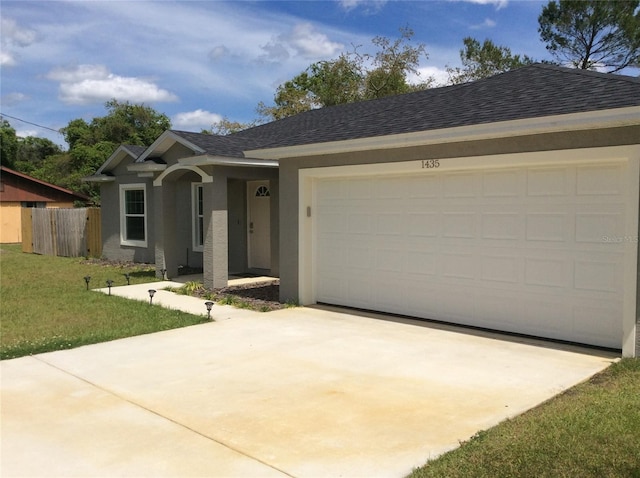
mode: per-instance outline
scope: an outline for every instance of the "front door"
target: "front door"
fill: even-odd
[[[247,181],[248,209],[248,266],[252,269],[271,269],[270,252],[270,196],[269,181]]]

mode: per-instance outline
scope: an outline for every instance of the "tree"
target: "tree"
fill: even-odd
[[[546,48],[560,61],[581,69],[603,69],[610,73],[618,72],[627,67],[640,67],[640,17],[639,0],[555,0],[551,0],[543,9],[538,19],[541,39],[547,44]]]
[[[385,37],[375,37],[371,42],[380,49],[374,57],[369,56],[373,61],[374,68],[365,74],[365,86],[364,99],[374,99],[392,95],[406,93],[428,87],[432,82],[428,80],[418,85],[410,85],[407,78],[409,74],[420,76],[418,69],[421,57],[428,58],[425,45],[421,43],[414,47],[408,44],[414,35],[414,31],[407,27],[400,29],[401,36],[393,42]]]
[[[39,178],[91,196],[97,201],[99,192],[97,187],[82,181],[82,177],[92,175],[100,167],[119,145],[126,144],[149,146],[166,130],[172,126],[167,116],[147,106],[118,101],[114,99],[104,104],[108,112],[106,116],[93,118],[90,123],[82,119],[73,119],[61,130],[69,146],[69,153],[51,156],[37,173]]]
[[[219,135],[224,136],[238,132],[252,127],[257,125],[256,121],[249,123],[245,123],[234,121],[232,121],[225,117],[219,121],[212,124],[212,128],[209,130],[202,129],[200,134]]]
[[[464,83],[488,77],[530,64],[534,63],[534,60],[527,56],[521,58],[520,55],[512,55],[511,50],[507,47],[496,45],[490,40],[486,39],[481,46],[479,41],[470,37],[463,39],[464,48],[460,50],[460,57],[464,68],[455,67],[457,68],[446,67],[449,75],[449,83],[454,84]]]
[[[410,84],[408,78],[410,74],[420,76],[418,68],[421,57],[427,58],[426,49],[423,44],[410,45],[414,32],[408,28],[402,28],[398,39],[393,41],[384,37],[375,37],[371,42],[379,49],[375,55],[359,53],[356,46],[351,52],[342,54],[335,60],[317,62],[295,77],[279,86],[274,97],[275,106],[267,106],[261,102],[256,109],[261,116],[276,120],[316,108],[330,106],[409,92],[428,87],[433,80],[429,79],[418,85]]]
[[[18,140],[15,129],[10,124],[7,120],[1,119],[0,122],[0,165],[13,169],[15,163],[18,147]]]
[[[50,156],[64,153],[62,149],[57,145],[47,138],[42,138],[29,136],[24,138],[18,138],[18,145],[15,164],[15,169],[26,174],[30,175],[41,167],[42,163]]]

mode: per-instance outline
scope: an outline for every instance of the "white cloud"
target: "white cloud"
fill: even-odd
[[[479,24],[473,25],[469,28],[474,29],[479,29],[492,28],[496,26],[496,22],[488,18],[486,18],[483,22]]]
[[[499,10],[507,6],[508,4],[508,0],[452,0],[455,1],[461,1],[466,2],[483,5],[493,5],[495,6],[497,10]]]
[[[225,57],[229,55],[229,49],[224,45],[218,45],[216,46],[210,50],[208,55],[210,60],[218,60]]]
[[[315,31],[314,27],[309,23],[302,23],[295,26],[289,38],[290,43],[297,52],[303,56],[310,58],[330,56],[341,50],[344,46],[342,44],[330,41],[326,35]]]
[[[13,50],[29,46],[37,40],[36,32],[27,28],[20,27],[15,20],[8,18],[2,18],[0,21],[0,47],[2,51],[0,51],[0,66],[14,66],[17,62]]]
[[[24,101],[30,99],[26,94],[15,92],[0,96],[0,101],[3,106],[13,106]]]
[[[124,101],[130,101],[136,103],[177,101],[177,96],[147,80],[134,77],[125,77],[113,74],[103,65],[89,65],[85,64],[70,68],[55,68],[47,75],[48,79],[60,82],[59,91],[59,100],[69,104],[83,104],[107,101],[113,98]]]
[[[10,18],[2,18],[0,21],[0,37],[3,45],[11,45],[23,47],[28,46],[36,41],[37,35],[35,31],[30,29],[19,26],[16,21]]]
[[[445,69],[431,66],[427,67],[422,67],[418,68],[419,76],[413,74],[408,76],[407,81],[411,84],[419,84],[429,80],[432,77],[434,81],[433,87],[441,86],[446,84],[448,80],[449,76]]]
[[[182,112],[175,115],[172,120],[172,126],[189,130],[195,130],[210,129],[214,123],[220,122],[223,118],[221,115],[200,109],[189,112]]]
[[[16,129],[16,136],[23,138],[30,137],[36,137],[40,136],[39,132],[38,130],[20,129]]]
[[[16,64],[15,58],[9,53],[5,51],[0,51],[0,66],[5,66],[3,67],[12,66]]]
[[[344,10],[349,11],[353,10],[359,7],[364,8],[366,14],[375,13],[381,10],[388,0],[340,0],[339,3]]]
[[[262,46],[263,51],[267,53],[260,58],[272,61],[276,61],[280,62],[286,60],[292,56],[298,56],[307,59],[315,59],[331,57],[344,48],[343,44],[329,40],[328,36],[317,31],[311,23],[305,22],[294,25],[290,32],[278,36],[268,43]]]

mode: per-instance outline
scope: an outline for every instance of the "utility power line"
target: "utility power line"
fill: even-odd
[[[54,132],[59,134],[62,135],[62,133],[58,130],[53,129],[46,126],[41,125],[19,118],[6,114],[0,112],[0,117],[5,117],[13,119],[34,126]]]

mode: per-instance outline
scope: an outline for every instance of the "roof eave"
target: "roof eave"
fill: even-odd
[[[212,165],[225,166],[255,167],[272,168],[277,168],[279,164],[277,160],[254,158],[242,158],[213,155],[200,155],[179,159],[178,161],[181,165],[190,166],[208,166]]]
[[[513,120],[424,131],[311,144],[258,149],[243,151],[248,155],[265,160],[271,160],[381,149],[390,149],[458,142],[462,142],[558,132],[608,128],[633,125],[640,125],[640,106],[631,107]]]
[[[147,159],[153,154],[163,154],[172,146],[177,143],[181,144],[187,148],[190,149],[196,153],[205,153],[202,148],[170,130],[167,130],[158,137],[154,143],[147,148],[144,153],[139,156],[136,161],[141,162]]]

